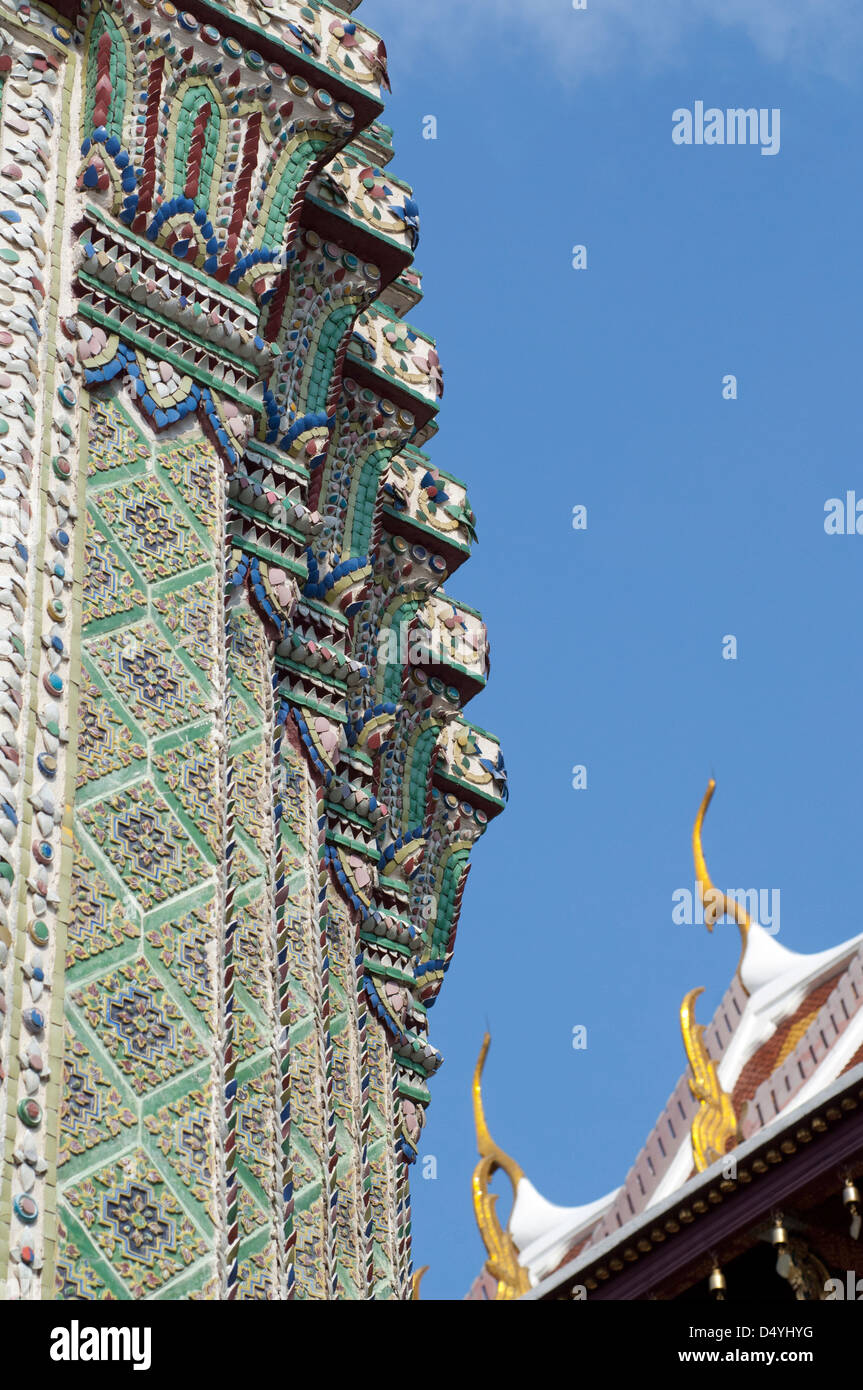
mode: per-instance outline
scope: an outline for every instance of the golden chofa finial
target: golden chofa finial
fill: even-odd
[[[499,1148],[492,1139],[485,1119],[481,1086],[482,1074],[491,1039],[486,1032],[475,1070],[473,1082],[473,1108],[478,1150],[481,1159],[474,1170],[472,1184],[473,1202],[478,1227],[487,1252],[486,1270],[497,1280],[497,1300],[514,1300],[530,1289],[528,1272],[519,1262],[516,1247],[508,1230],[502,1227],[496,1212],[497,1194],[490,1193],[489,1184],[497,1170],[503,1170],[511,1182],[514,1197],[523,1172],[519,1165]]]
[[[716,1066],[703,1040],[704,1026],[695,1021],[695,1002],[704,988],[695,988],[684,997],[680,1012],[681,1029],[685,1049],[692,1073],[689,1084],[693,1097],[700,1103],[691,1128],[692,1149],[696,1171],[701,1172],[724,1155],[729,1147],[733,1147],[739,1140],[738,1125],[731,1098],[721,1087]]]
[[[748,934],[751,924],[749,917],[741,905],[713,885],[707,868],[702,845],[702,830],[704,818],[713,796],[716,785],[715,780],[711,778],[695,819],[692,837],[693,856],[695,869],[696,889],[703,907],[705,924],[711,932],[718,919],[726,915],[736,921],[741,933],[741,955],[738,964],[738,974],[745,953]]]
[[[430,1267],[427,1265],[422,1267],[413,1274],[412,1283],[412,1301],[420,1301],[420,1288],[422,1280]]]

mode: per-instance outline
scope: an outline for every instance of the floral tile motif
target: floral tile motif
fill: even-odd
[[[263,871],[261,867],[255,864],[241,845],[238,842],[235,846],[231,863],[231,874],[234,882],[238,887],[242,887],[259,877]]]
[[[147,929],[146,940],[190,1000],[205,1017],[211,1030],[215,1031],[214,992],[215,940],[211,919],[205,910],[196,908],[177,921],[169,921]]]
[[[67,1025],[64,1055],[63,1087],[61,1097],[58,1167],[109,1139],[116,1138],[124,1128],[134,1126],[137,1118],[124,1103],[120,1092],[105,1076],[86,1048]]]
[[[274,1157],[273,1153],[275,1100],[275,1080],[273,1070],[270,1068],[261,1075],[239,1084],[237,1088],[237,1155],[252,1175],[257,1178],[266,1191],[270,1192],[272,1187]]]
[[[249,1012],[238,1004],[235,1008],[235,1047],[239,1059],[243,1061],[247,1060],[263,1049],[264,1043],[255,1021]]]
[[[208,1247],[168,1187],[162,1175],[143,1150],[137,1150],[133,1155],[103,1169],[66,1192],[65,1198],[134,1298],[145,1298],[207,1253]]]
[[[301,1191],[309,1186],[318,1176],[317,1170],[313,1167],[308,1158],[301,1148],[295,1145],[292,1149],[291,1160],[291,1169],[293,1176],[295,1191]]]
[[[213,745],[208,739],[199,739],[154,756],[153,761],[176,799],[204,837],[215,855],[220,854],[221,840],[221,805],[217,795],[220,773]]]
[[[207,440],[199,439],[187,442],[159,456],[159,464],[164,468],[192,511],[214,536],[222,530],[220,499],[217,489],[222,485],[223,469],[214,448]]]
[[[58,1231],[59,1249],[55,1269],[55,1296],[57,1300],[78,1301],[115,1301],[115,1295],[107,1289],[104,1282],[76,1244],[67,1239],[61,1223]]]
[[[276,1296],[273,1289],[274,1267],[273,1251],[255,1253],[240,1261],[238,1269],[238,1290],[237,1297],[241,1300],[271,1300]]]
[[[282,743],[282,754],[283,768],[281,786],[281,797],[283,809],[283,817],[304,848],[307,848],[307,817],[308,775],[301,761],[300,756],[286,738]]]
[[[144,1123],[156,1146],[186,1187],[214,1221],[214,1172],[212,1091],[208,1082],[204,1088],[195,1090],[163,1107],[156,1114],[145,1116]]]
[[[83,589],[83,620],[85,627],[92,622],[130,611],[145,604],[145,596],[136,586],[133,577],[120,563],[110,546],[106,537],[90,517],[88,517],[85,550]]]
[[[266,771],[264,747],[258,742],[234,759],[233,801],[236,823],[242,828],[265,858],[269,856],[272,840],[272,800],[270,783]]]
[[[208,711],[198,687],[178,660],[152,622],[145,621],[87,642],[87,650],[114,692],[146,734],[155,735],[180,727],[204,716]]]
[[[147,910],[194,886],[208,873],[207,867],[167,803],[150,782],[144,782],[80,810],[80,819],[142,905]]]
[[[113,399],[95,399],[91,402],[91,416],[87,455],[88,475],[92,476],[149,457],[149,450],[129,419]]]
[[[73,1001],[122,1071],[128,1075],[136,1094],[141,1095],[192,1067],[208,1054],[144,956],[139,956],[109,974],[91,982],[73,994]]]
[[[287,841],[283,838],[281,848],[282,871],[285,877],[289,879],[296,873],[305,867],[305,863],[296,856]]]
[[[155,606],[165,624],[202,672],[210,676],[218,654],[216,616],[213,598],[213,581],[200,581],[185,588],[155,598]]]
[[[235,608],[229,611],[226,635],[229,668],[262,708],[266,702],[266,693],[261,655],[262,651],[262,631],[260,620],[247,609]]]
[[[199,540],[157,478],[149,474],[98,493],[97,502],[99,513],[141,574],[151,583],[172,577],[205,562],[207,557]]]
[[[71,908],[67,942],[66,966],[70,969],[80,962],[96,956],[107,950],[139,937],[140,927],[131,921],[113,891],[91,861],[81,849],[77,844],[71,886]]]
[[[237,692],[238,685],[232,688],[228,711],[228,736],[232,742],[240,738],[258,723],[258,719],[253,716],[246,702]]]
[[[322,1059],[319,1053],[316,1030],[312,1027],[301,1037],[291,1039],[291,1057],[292,1065],[291,1082],[292,1114],[296,1114],[296,1123],[292,1125],[294,1139],[300,1135],[306,1140],[309,1150],[322,1162],[324,1158],[323,1115],[319,1082]]]
[[[84,669],[82,676],[78,721],[78,765],[75,785],[80,787],[127,767],[133,762],[146,759],[146,751],[135,739],[129,729],[108,703]]]
[[[302,1222],[298,1222],[295,1261],[297,1282],[304,1298],[325,1300],[328,1296],[327,1280],[326,1241],[327,1224],[323,1198],[319,1197],[304,1210]]]
[[[265,937],[265,917],[266,903],[260,898],[249,904],[238,908],[235,915],[236,927],[234,952],[238,978],[251,997],[262,1005],[266,1005],[270,991],[266,965],[267,959]]]
[[[241,1181],[239,1186],[238,1193],[239,1222],[242,1234],[248,1236],[268,1223],[268,1215],[259,1204]]]

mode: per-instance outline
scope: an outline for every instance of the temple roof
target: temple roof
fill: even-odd
[[[551,1274],[542,1278],[524,1296],[530,1300],[572,1297],[620,1300],[673,1297],[690,1286],[693,1266],[705,1277],[717,1258],[717,1246],[739,1252],[764,1235],[764,1215],[809,1192],[807,1207],[830,1194],[835,1204],[835,1182],[847,1168],[849,1154],[860,1154],[863,1089],[863,1061],[859,1059],[803,1107],[791,1107],[734,1149],[734,1168],[727,1168],[729,1156],[708,1166],[620,1227],[606,1233],[601,1226]],[[834,1207],[831,1245],[840,1258],[836,1268],[855,1267],[857,1251],[854,1227],[845,1238],[836,1224]]]
[[[823,952],[805,953],[790,950],[711,885],[701,849],[701,822],[714,788],[711,783],[698,816],[694,834],[695,861],[709,929],[721,915],[736,917],[744,943],[737,971],[708,1026],[694,1024],[694,990],[684,1002],[681,1019],[691,1065],[683,1072],[620,1189],[579,1207],[560,1207],[547,1202],[520,1170],[508,1232],[532,1288],[569,1263],[604,1244],[648,1210],[658,1209],[727,1151],[747,1143],[776,1122],[817,1102],[844,1074],[863,1061],[863,932]],[[717,1147],[706,1151],[693,1136],[693,1126],[711,1107],[714,1123],[722,1105],[731,1125],[718,1131]],[[494,1297],[477,1283],[471,1297]]]

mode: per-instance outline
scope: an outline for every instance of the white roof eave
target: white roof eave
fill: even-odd
[[[532,1280],[541,1278],[558,1264],[580,1235],[589,1233],[617,1196],[619,1189],[585,1205],[569,1208],[556,1205],[547,1201],[525,1176],[519,1180],[508,1229],[519,1252],[519,1260],[523,1267],[527,1268]]]

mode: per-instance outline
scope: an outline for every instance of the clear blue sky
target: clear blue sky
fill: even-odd
[[[431,1264],[423,1298],[461,1298],[484,1262],[469,1197],[475,1154],[469,1083],[487,1018],[493,1035],[484,1091],[491,1130],[549,1201],[587,1203],[621,1182],[684,1067],[678,1006],[690,987],[706,985],[698,1016],[707,1021],[737,966],[738,931],[672,925],[671,893],[692,883],[690,825],[710,774],[719,782],[704,841],[717,884],[781,889],[781,943],[814,952],[860,931],[863,642],[859,613],[863,536],[827,537],[823,503],[863,484],[861,461],[861,85],[847,74],[860,66],[863,15],[853,2],[593,0],[582,14],[564,0],[366,0],[357,16],[387,38],[394,91],[388,110],[398,153],[391,169],[414,184],[423,220],[418,260],[427,296],[414,321],[437,338],[447,382],[433,462],[467,480],[481,541],[449,589],[485,614],[492,643],[492,680],[467,714],[502,738],[512,797],[475,852],[453,965],[430,1025],[446,1063],[435,1079],[422,1152],[437,1157],[437,1179],[413,1181],[415,1264]],[[771,159],[755,148],[674,146],[671,112],[701,100],[708,106],[781,108],[781,152]],[[737,662],[721,660],[722,636],[733,633],[740,644]],[[572,506],[588,505],[588,531],[571,530]],[[571,270],[573,244],[588,245],[588,270]],[[571,789],[573,764],[588,766],[588,790]],[[739,399],[722,400],[724,374],[738,376]],[[438,140],[422,139],[424,115],[438,117]],[[576,1024],[588,1027],[587,1051],[570,1046]]]

